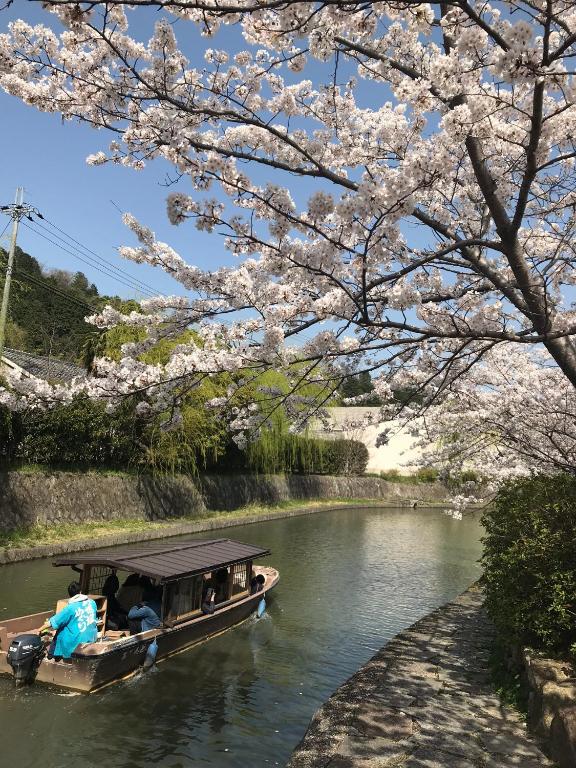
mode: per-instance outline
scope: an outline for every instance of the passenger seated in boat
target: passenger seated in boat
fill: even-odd
[[[40,630],[40,635],[52,629],[57,631],[48,654],[49,658],[70,658],[79,644],[94,642],[97,638],[97,607],[95,601],[81,593],[79,582],[72,582],[68,587],[69,600],[67,606],[50,618]]]
[[[216,572],[214,581],[215,597],[215,601],[217,604],[228,599],[228,578],[229,576],[227,568],[221,568]]]
[[[161,626],[160,613],[161,615],[161,604],[156,591],[151,589],[145,592],[141,602],[130,609],[128,616],[128,621],[140,621],[140,631],[144,632]]]
[[[228,582],[229,574],[227,568],[222,568],[214,573],[205,575],[205,581],[203,586],[201,608],[203,613],[210,614],[214,612],[216,605],[228,599]]]
[[[265,578],[263,574],[259,574],[252,577],[250,584],[250,594],[252,595],[262,591],[265,583]]]
[[[115,573],[107,577],[102,588],[102,593],[107,599],[106,628],[111,630],[128,629],[127,611],[122,606],[116,597],[116,593],[119,587],[119,580]]]
[[[131,607],[139,603],[143,596],[143,587],[141,583],[141,578],[138,574],[132,573],[126,579],[117,594],[117,599],[120,605],[125,612],[129,611]]]
[[[215,597],[216,593],[214,588],[206,586],[205,591],[202,598],[201,609],[204,614],[210,614],[214,613],[215,607]]]

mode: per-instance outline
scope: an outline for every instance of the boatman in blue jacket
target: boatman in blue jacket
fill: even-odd
[[[48,655],[56,657],[69,658],[79,644],[94,642],[97,638],[97,607],[94,600],[82,594],[78,582],[72,582],[68,587],[69,600],[67,606],[52,616],[40,630],[40,634],[51,629],[56,631],[56,635]]]
[[[145,632],[160,627],[162,623],[160,619],[161,609],[161,603],[156,593],[153,589],[148,589],[144,594],[141,602],[137,605],[132,607],[128,614],[128,619],[133,621],[137,620],[141,620],[141,627],[140,631]]]

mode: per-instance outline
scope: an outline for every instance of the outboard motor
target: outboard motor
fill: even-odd
[[[33,683],[35,678],[38,667],[44,655],[45,646],[41,638],[36,634],[23,634],[16,637],[11,641],[6,658],[7,662],[12,668],[16,685],[18,686],[26,684]]]

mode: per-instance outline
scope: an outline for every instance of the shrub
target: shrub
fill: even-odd
[[[23,424],[21,439],[17,448],[17,457],[20,462],[61,468],[82,467],[126,467],[131,463],[136,451],[136,442],[141,435],[142,423],[134,417],[131,405],[127,400],[114,414],[106,413],[106,404],[77,396],[71,403],[50,410],[28,413]]]
[[[439,473],[438,470],[432,467],[421,467],[414,475],[415,479],[419,482],[434,482],[438,480]]]
[[[481,495],[481,490],[486,479],[482,477],[472,470],[464,470],[460,472],[441,473],[439,476],[444,484],[450,492],[457,493],[463,492],[466,494],[471,491],[475,495]]]
[[[499,630],[507,639],[551,651],[566,651],[576,639],[576,478],[566,475],[539,476],[507,482],[500,490],[493,504],[482,519],[485,530],[483,562],[487,609]]]
[[[339,439],[335,440],[327,441],[323,453],[323,473],[334,475],[360,475],[364,474],[369,458],[368,450],[362,442],[353,440]]]
[[[11,412],[3,406],[0,406],[0,467],[3,468],[10,465],[14,458],[21,436],[21,417],[19,413]]]

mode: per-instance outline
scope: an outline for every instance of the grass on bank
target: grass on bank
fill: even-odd
[[[231,511],[214,511],[208,510],[188,516],[161,520],[120,519],[111,521],[36,525],[7,532],[0,532],[0,548],[12,549],[33,547],[87,539],[99,539],[106,536],[127,533],[158,531],[159,538],[173,529],[187,523],[199,523],[212,519],[227,520],[241,519],[269,514],[271,512],[296,509],[327,508],[338,506],[364,506],[374,504],[376,500],[338,498],[327,500],[291,500],[269,505],[248,505]]]
[[[31,463],[23,463],[2,469],[6,472],[14,472],[24,474],[56,474],[63,473],[67,474],[90,475],[126,477],[133,477],[141,474],[138,468],[127,468],[119,469],[103,467],[68,466],[58,467],[43,464]],[[382,470],[378,472],[367,471],[357,477],[373,477],[390,482],[408,484],[435,483],[438,479],[438,471],[432,468],[422,468],[410,474],[402,474],[398,469]],[[287,474],[283,472],[274,473],[258,472],[249,472],[248,474],[260,475],[273,474]],[[244,474],[241,472],[231,471],[230,474]]]
[[[133,469],[127,468],[119,469],[103,467],[67,466],[58,467],[57,466],[33,463],[21,463],[17,465],[2,467],[1,471],[6,472],[24,474],[28,475],[39,474],[44,475],[48,474],[53,475],[64,474],[87,475],[109,476],[122,477],[133,477],[139,474],[137,467]]]

